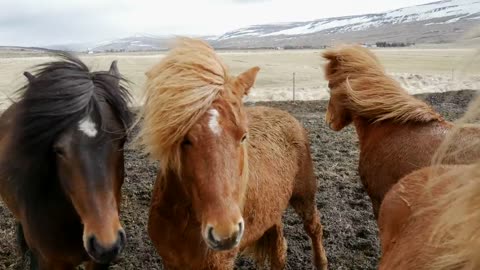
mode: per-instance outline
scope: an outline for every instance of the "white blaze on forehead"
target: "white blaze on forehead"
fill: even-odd
[[[90,137],[94,137],[96,136],[98,131],[97,131],[95,123],[93,122],[89,116],[87,116],[79,122],[79,130],[83,132],[86,136]]]
[[[210,109],[209,111],[210,117],[209,124],[208,122],[209,127],[215,135],[219,135],[221,132],[221,128],[218,121],[219,113],[216,109]]]

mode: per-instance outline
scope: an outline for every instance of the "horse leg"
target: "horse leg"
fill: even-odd
[[[37,257],[35,256],[31,250],[29,250],[25,255],[25,260],[28,260],[30,264],[30,270],[36,270],[41,269],[39,265],[39,263]]]
[[[328,263],[324,247],[323,246],[323,228],[320,219],[320,215],[317,209],[315,201],[315,196],[317,189],[317,184],[313,169],[313,164],[310,153],[308,143],[306,146],[306,150],[300,165],[299,172],[295,177],[295,183],[292,195],[290,199],[290,204],[301,218],[303,222],[305,230],[310,238],[312,243],[314,262],[315,268],[319,270],[328,270]]]
[[[243,254],[251,256],[254,260],[256,264],[256,269],[265,269],[265,262],[270,261],[270,270],[279,270],[284,269],[286,264],[287,242],[283,235],[283,227],[281,221],[267,230],[253,245],[246,248],[243,252]]]
[[[16,234],[17,242],[21,256],[24,257],[29,249],[29,248],[26,242],[23,230],[23,228],[20,222],[16,222]]]
[[[374,213],[374,217],[377,222],[378,222],[379,214],[381,203],[381,201],[376,199],[372,197],[371,199],[372,203],[372,208]]]
[[[17,244],[19,249],[19,251],[22,261],[22,263],[24,269],[28,259],[30,262],[30,269],[37,269],[36,263],[34,255],[29,251],[29,248],[26,242],[23,230],[23,228],[20,222],[16,222],[15,227]]]
[[[283,227],[281,222],[271,228],[266,232],[267,236],[270,240],[270,250],[269,254],[270,260],[270,270],[279,270],[284,269],[286,264],[287,250],[287,242],[283,235]]]
[[[324,247],[323,246],[323,228],[320,221],[320,216],[315,204],[314,196],[307,196],[309,197],[308,201],[305,197],[292,198],[290,202],[295,211],[297,212],[303,221],[305,230],[312,241],[314,260],[315,268],[321,270],[328,270],[328,263]]]

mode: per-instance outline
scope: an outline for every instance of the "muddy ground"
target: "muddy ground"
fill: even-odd
[[[264,102],[256,104],[276,107],[289,111],[301,121],[309,131],[311,142],[311,149],[315,167],[315,172],[318,179],[317,205],[322,215],[322,222],[324,226],[324,243],[329,261],[330,269],[376,269],[379,255],[379,244],[377,236],[377,228],[373,216],[370,202],[359,181],[357,170],[358,155],[356,134],[352,126],[338,133],[328,129],[324,122],[324,116],[326,108],[326,101],[314,101],[312,102]],[[122,218],[128,237],[128,246],[119,262],[110,269],[163,269],[160,258],[156,254],[146,232],[147,216],[151,191],[156,173],[155,165],[146,161],[145,157],[133,150],[128,150],[126,160],[126,181],[123,187],[123,199]],[[301,221],[290,208],[284,215],[285,233],[288,243],[288,269],[311,269],[311,250],[308,237],[304,232]],[[6,208],[0,203],[0,269],[23,269],[22,264],[17,255],[16,251],[12,217]],[[453,92],[419,95],[449,120],[454,120],[462,115],[474,94],[472,91]],[[255,269],[249,260],[239,258],[236,269]]]

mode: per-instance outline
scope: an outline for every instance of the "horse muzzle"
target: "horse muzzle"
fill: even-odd
[[[215,230],[213,226],[207,226],[206,231],[206,235],[205,239],[208,247],[214,250],[221,251],[229,250],[234,248],[238,246],[242,238],[244,231],[244,222],[242,219],[238,224],[236,229],[229,235],[225,237],[220,236]]]
[[[89,236],[85,244],[86,246],[86,250],[90,257],[95,261],[99,263],[106,264],[111,262],[116,259],[123,250],[125,246],[126,242],[126,235],[123,229],[119,230],[117,239],[114,244],[109,246],[105,246],[99,243],[97,239],[94,235]]]

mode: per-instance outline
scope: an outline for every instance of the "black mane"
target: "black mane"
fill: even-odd
[[[43,146],[49,146],[61,131],[74,125],[92,111],[101,116],[98,109],[102,100],[109,104],[114,113],[123,124],[126,130],[130,124],[131,118],[128,108],[130,96],[126,88],[122,86],[123,78],[104,72],[90,72],[87,66],[78,58],[68,53],[63,52],[56,54],[61,60],[42,64],[37,66],[33,78],[29,78],[29,82],[19,90],[21,95],[18,104],[18,111],[15,118],[14,138],[18,146],[22,147],[27,152],[37,151]]]
[[[11,124],[11,138],[8,148],[7,156],[0,168],[1,179],[9,179],[6,181],[14,181],[17,186],[18,197],[32,209],[39,207],[46,197],[57,193],[51,191],[59,186],[54,181],[57,177],[55,157],[52,147],[55,140],[63,131],[78,124],[80,120],[91,113],[95,114],[100,123],[113,120],[102,117],[100,109],[108,104],[117,120],[124,124],[122,134],[126,134],[131,122],[131,114],[128,108],[130,94],[122,84],[125,80],[116,72],[90,72],[86,65],[79,59],[71,54],[63,52],[56,54],[59,60],[38,65],[34,74],[24,73],[29,82],[19,90],[20,98],[13,106],[14,112]]]

